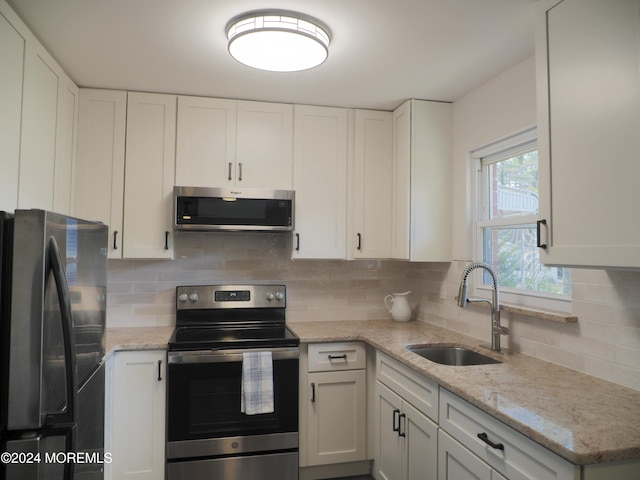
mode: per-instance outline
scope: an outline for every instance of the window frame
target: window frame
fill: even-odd
[[[487,176],[482,170],[482,159],[495,156],[491,163],[498,162],[537,148],[537,127],[534,126],[503,138],[497,141],[470,152],[471,165],[474,180],[472,196],[473,214],[472,218],[473,246],[473,258],[484,261],[484,248],[483,229],[487,227],[534,224],[540,219],[540,214],[518,216],[499,220],[485,218],[483,214],[488,202],[481,197],[487,194],[488,185]],[[571,312],[571,295],[559,294],[536,291],[531,291],[500,286],[501,303],[507,303],[524,307],[555,310],[562,312]],[[470,279],[474,295],[484,298],[491,298],[491,286],[483,283],[482,270],[478,269]]]

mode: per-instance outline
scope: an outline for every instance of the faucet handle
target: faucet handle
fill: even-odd
[[[495,331],[493,332],[499,333],[502,335],[507,335],[509,334],[509,330],[508,327],[503,326],[499,326],[495,325],[493,330]]]

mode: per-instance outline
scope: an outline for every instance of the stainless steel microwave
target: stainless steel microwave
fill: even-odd
[[[174,226],[176,230],[208,231],[292,231],[294,227],[294,204],[295,192],[288,190],[277,190],[191,187],[177,186],[174,189]]]

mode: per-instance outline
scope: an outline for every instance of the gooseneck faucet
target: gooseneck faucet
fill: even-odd
[[[486,302],[490,304],[491,308],[491,330],[492,336],[491,349],[497,351],[501,350],[500,336],[509,334],[508,328],[501,326],[500,315],[499,290],[497,274],[488,264],[481,262],[476,262],[466,267],[462,274],[457,301],[458,307],[465,308],[468,302]],[[492,300],[477,298],[467,298],[467,278],[471,272],[477,268],[481,268],[489,272],[493,281],[493,285]]]

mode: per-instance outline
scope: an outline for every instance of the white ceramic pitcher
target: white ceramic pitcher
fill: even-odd
[[[406,322],[410,320],[412,315],[411,309],[407,297],[412,292],[410,291],[402,293],[395,293],[391,295],[387,295],[384,299],[384,302],[390,313],[393,320],[400,322]]]

